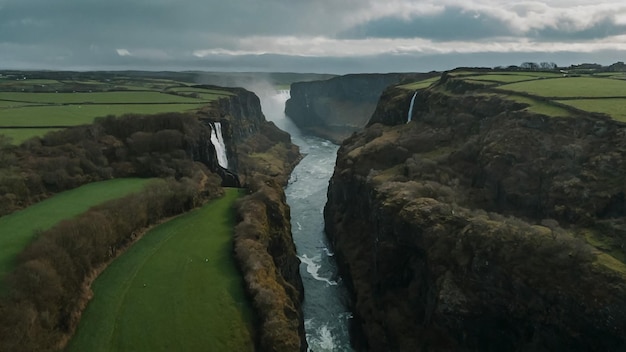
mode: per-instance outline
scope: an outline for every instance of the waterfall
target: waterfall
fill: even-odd
[[[217,154],[218,164],[225,169],[229,168],[228,167],[228,160],[226,152],[226,149],[222,133],[221,126],[221,122],[215,122],[211,124],[211,142],[213,145]]]
[[[288,89],[286,90],[279,90],[278,93],[281,98],[285,100],[290,99],[290,90]]]
[[[413,96],[410,102],[409,110],[408,111],[407,123],[411,121],[412,120],[412,116],[414,105],[415,100],[417,93],[417,91],[416,91]]]

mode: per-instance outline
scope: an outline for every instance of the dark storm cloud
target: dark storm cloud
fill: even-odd
[[[0,68],[44,68],[171,69],[311,71],[318,72],[390,71],[428,68],[426,63],[436,68],[440,62],[454,63],[461,54],[468,58],[491,58],[505,52],[511,59],[521,53],[580,52],[596,53],[600,50],[619,49],[626,53],[626,5],[618,0],[597,1],[587,0],[464,0],[263,0],[0,0]],[[523,60],[512,59],[500,64],[516,64]],[[526,56],[527,61],[544,61]]]
[[[601,39],[611,36],[626,35],[626,25],[617,24],[612,18],[605,18],[595,23],[588,28],[580,29],[572,29],[562,25],[559,27],[548,27],[541,29],[532,31],[527,35],[531,38],[543,41],[550,40],[559,40],[568,41]]]
[[[413,38],[417,37],[441,41],[446,40],[456,40],[479,39],[512,35],[512,31],[500,20],[486,15],[451,7],[438,14],[413,17],[409,19],[405,19],[394,17],[385,17],[358,25],[340,34],[340,37],[353,39],[364,38]]]
[[[277,0],[263,1],[237,0],[222,1],[126,0],[10,0],[0,4],[0,42],[43,43],[53,40],[59,42],[75,40],[86,42],[95,40],[113,45],[135,45],[142,44],[146,46],[167,41],[170,46],[179,43],[193,43],[223,34],[230,36],[251,35],[267,35],[283,33],[301,33],[319,25],[319,20],[312,20],[311,15],[327,16],[332,18],[334,10],[344,6],[338,6],[327,0],[314,2]]]

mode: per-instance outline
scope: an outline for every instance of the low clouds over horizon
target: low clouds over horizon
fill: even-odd
[[[185,0],[0,0],[0,68],[48,69],[111,69],[253,71],[285,71],[341,73],[444,70],[460,66],[490,66],[518,64],[524,61],[554,61],[561,65],[585,62],[609,63],[626,60],[626,4],[621,1],[558,0],[544,1],[468,0],[377,1],[371,0],[268,0],[263,2],[250,0],[211,1]]]

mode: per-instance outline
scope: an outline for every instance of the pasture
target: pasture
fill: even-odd
[[[576,109],[589,112],[606,114],[619,121],[626,122],[626,81],[622,72],[608,72],[589,75],[571,75],[553,72],[529,71],[501,71],[487,72],[483,70],[474,72],[468,71],[451,72],[450,76],[457,80],[461,80],[474,84],[475,94],[494,95],[529,105],[524,110],[553,117],[559,117],[570,116],[576,113]]]
[[[626,81],[608,78],[582,77],[563,77],[555,79],[536,80],[514,83],[500,86],[501,89],[518,92],[528,93],[534,95],[553,98],[577,98],[626,97]]]
[[[617,121],[626,122],[626,98],[606,98],[604,99],[579,99],[557,100],[557,102],[587,111],[607,114]]]
[[[419,81],[401,85],[397,86],[400,88],[409,90],[414,91],[419,89],[423,89],[428,87],[432,84],[440,79],[440,76],[436,76],[438,77],[434,77],[427,79]]]
[[[91,183],[75,189],[56,194],[52,197],[9,215],[0,217],[0,267],[0,288],[5,277],[13,269],[15,257],[27,246],[40,230],[46,230],[64,219],[68,219],[86,211],[91,207],[112,199],[120,198],[143,188],[151,179],[145,179],[130,178],[126,179],[115,179],[106,181]]]
[[[110,115],[119,116],[126,114],[150,114],[191,111],[196,110],[218,99],[233,94],[227,91],[223,91],[213,88],[204,88],[187,83],[164,79],[131,78],[123,77],[78,80],[66,79],[53,80],[49,79],[0,79],[0,133],[10,137],[15,145],[29,138],[42,135],[52,130],[64,127],[91,123],[97,117]]]
[[[93,283],[94,296],[84,313],[75,335],[68,346],[68,351],[254,351],[254,346],[251,332],[252,312],[243,292],[243,282],[232,257],[232,236],[235,217],[233,206],[241,191],[228,188],[224,197],[153,228],[108,267]]]

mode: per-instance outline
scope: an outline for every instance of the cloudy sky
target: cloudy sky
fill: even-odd
[[[563,66],[585,62],[605,64],[626,60],[626,1],[620,0],[260,0],[0,0],[0,68],[46,69],[116,69],[237,71],[330,72],[335,73],[445,70],[459,66],[493,66],[517,64],[527,61],[551,61]]]

